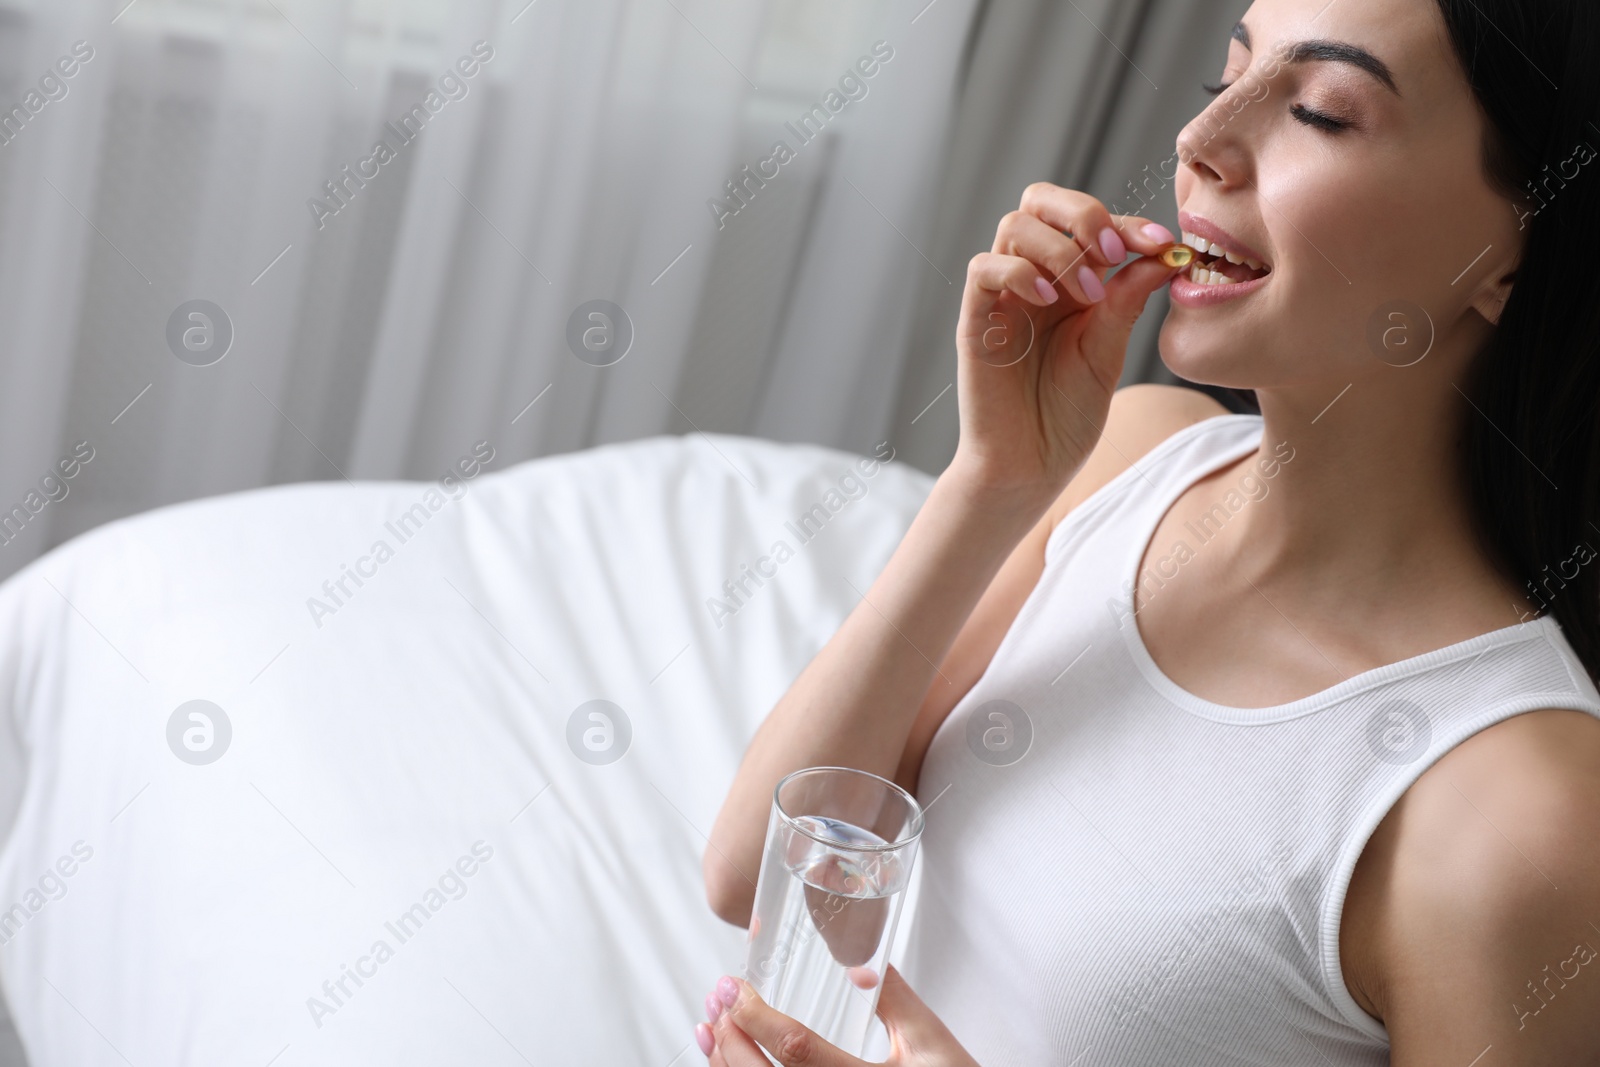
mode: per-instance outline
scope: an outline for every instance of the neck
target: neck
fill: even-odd
[[[1414,369],[1379,368],[1349,384],[1329,382],[1258,391],[1264,423],[1261,451],[1268,456],[1285,441],[1294,452],[1270,484],[1270,492],[1249,509],[1235,549],[1242,572],[1259,584],[1287,578],[1337,599],[1414,597],[1430,602],[1446,591],[1464,590],[1488,603],[1490,594],[1507,605],[1508,625],[1534,606],[1518,593],[1518,582],[1497,572],[1476,538],[1457,448],[1462,418],[1481,418],[1441,368],[1425,376]]]

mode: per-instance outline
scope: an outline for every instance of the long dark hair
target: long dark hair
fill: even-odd
[[[1512,294],[1490,339],[1471,365],[1463,391],[1472,404],[1462,404],[1461,466],[1479,538],[1494,560],[1526,589],[1539,614],[1552,613],[1593,680],[1600,681],[1600,388],[1600,271],[1593,260],[1600,232],[1600,6],[1597,0],[1438,0],[1456,54],[1488,122],[1482,165],[1495,189],[1514,201],[1526,241]]]
[[[1460,469],[1479,541],[1500,569],[1522,584],[1537,614],[1552,613],[1592,679],[1600,684],[1600,409],[1600,268],[1594,261],[1600,233],[1600,0],[1438,0],[1456,56],[1487,119],[1482,168],[1494,188],[1513,202],[1526,242],[1514,289],[1491,338],[1470,366],[1463,391]],[[1204,388],[1234,412],[1260,412],[1253,390]]]

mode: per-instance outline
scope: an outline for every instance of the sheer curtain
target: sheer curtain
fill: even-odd
[[[1030,179],[1102,185],[1105,198],[1168,153],[1179,124],[1200,106],[1195,82],[1220,70],[1226,30],[1243,4],[1187,6],[1171,0],[268,0],[0,0],[0,520],[0,576],[87,527],[165,503],[292,480],[435,477],[480,441],[494,447],[496,464],[658,433],[734,432],[869,451],[882,440],[929,470],[946,461],[956,431],[950,337],[965,264]],[[1150,337],[1133,365],[1147,373]]]

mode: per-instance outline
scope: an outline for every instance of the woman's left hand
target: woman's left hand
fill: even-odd
[[[758,1044],[784,1067],[875,1067],[833,1046],[799,1023],[768,1006],[746,981],[724,976],[707,1000],[707,1014],[713,1016],[711,1024],[698,1024],[695,1035],[713,1067],[770,1067]],[[892,965],[886,972],[876,1012],[887,1028],[891,1050],[885,1063],[891,1067],[979,1067],[944,1025],[912,990]]]

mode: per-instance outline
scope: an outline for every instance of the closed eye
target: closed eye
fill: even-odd
[[[1293,117],[1304,124],[1329,133],[1337,133],[1349,128],[1349,123],[1296,103],[1289,110]],[[1218,97],[1234,83],[1204,84],[1201,87],[1204,92]]]
[[[1347,129],[1349,124],[1325,114],[1308,108],[1303,105],[1295,104],[1290,109],[1291,114],[1299,121],[1309,126],[1332,133],[1336,133]]]

